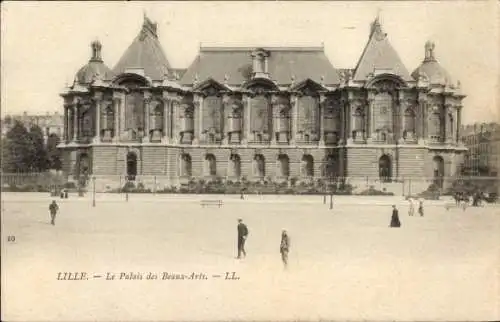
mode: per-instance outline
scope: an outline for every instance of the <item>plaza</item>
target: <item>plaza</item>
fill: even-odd
[[[446,201],[426,201],[425,217],[408,217],[406,201],[399,197],[369,197],[335,196],[333,211],[324,203],[321,196],[247,196],[243,201],[237,196],[168,195],[129,195],[128,203],[120,194],[97,194],[95,209],[90,196],[58,200],[60,210],[55,227],[49,224],[48,204],[52,199],[45,194],[2,193],[2,231],[4,236],[15,236],[15,242],[2,241],[2,296],[3,320],[42,320],[58,321],[81,320],[289,320],[320,319],[353,320],[498,320],[498,266],[500,218],[498,204],[477,208],[444,210]],[[142,280],[108,280],[97,278],[81,281],[57,281],[58,272],[85,272],[104,276],[108,273],[143,274]],[[242,218],[249,228],[246,259],[236,260],[236,218]],[[290,268],[285,272],[279,258],[280,233],[284,227],[291,236]],[[202,273],[210,277],[205,280],[146,280],[148,271],[157,274]],[[388,228],[392,203],[398,205],[402,226],[399,230]],[[223,208],[201,208],[200,201],[207,198],[224,200]],[[234,271],[240,280],[227,280],[211,276]]]

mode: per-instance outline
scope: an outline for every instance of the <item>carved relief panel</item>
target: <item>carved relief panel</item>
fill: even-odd
[[[211,142],[220,141],[222,137],[223,127],[223,110],[222,97],[213,95],[212,96],[208,96],[203,99],[203,116],[202,114],[203,122],[203,127],[201,132],[207,140]]]
[[[191,144],[194,137],[194,108],[193,104],[185,101],[182,101],[179,106],[179,127],[180,143],[187,144]]]
[[[251,119],[250,126],[250,131],[254,136],[254,141],[268,141],[270,132],[270,106],[268,97],[261,95],[257,95],[257,96],[250,98],[250,115]]]
[[[102,139],[104,141],[109,141],[114,135],[115,123],[114,125],[115,114],[112,100],[102,102],[100,111],[101,113],[101,118],[100,123]]]
[[[242,131],[243,113],[242,103],[239,99],[231,98],[227,97],[224,102],[224,108],[226,123],[226,132],[227,138],[229,143],[240,143],[242,135]]]
[[[273,119],[274,139],[278,142],[284,143],[288,142],[290,135],[290,128],[291,116],[290,118],[291,109],[289,100],[283,97],[278,97],[273,99]]]
[[[137,139],[146,133],[142,132],[144,131],[144,122],[145,110],[144,97],[142,93],[134,91],[125,95],[125,131],[128,132],[128,139],[133,140]]]
[[[163,101],[159,100],[153,100],[149,105],[148,118],[149,116],[149,129],[150,133],[149,133],[151,141],[160,141],[165,129],[164,120],[164,105]]]
[[[312,96],[302,96],[298,98],[298,112],[299,116],[298,125],[298,131],[299,136],[302,140],[309,141],[317,141],[319,138],[319,98]]]

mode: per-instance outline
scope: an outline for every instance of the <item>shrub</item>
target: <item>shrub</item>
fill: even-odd
[[[385,191],[386,190],[382,191],[375,189],[374,186],[370,186],[368,189],[364,190],[361,192],[356,194],[356,195],[365,196],[394,196],[394,193]]]

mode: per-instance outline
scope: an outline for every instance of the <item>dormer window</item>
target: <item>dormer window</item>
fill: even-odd
[[[256,49],[256,50],[252,52],[253,72],[253,77],[256,78],[268,78],[268,62],[269,52],[268,52],[263,49]]]

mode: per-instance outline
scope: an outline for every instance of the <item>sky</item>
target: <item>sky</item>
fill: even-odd
[[[152,20],[158,22],[159,39],[173,68],[187,68],[199,50],[200,44],[214,46],[324,46],[327,55],[335,68],[354,68],[367,41],[370,24],[379,13],[383,29],[409,71],[413,71],[423,60],[425,42],[430,39],[436,43],[435,54],[440,64],[447,69],[455,81],[459,80],[467,97],[464,101],[463,123],[500,121],[500,30],[500,3],[495,1],[391,2],[367,1],[330,2],[326,1],[290,2],[283,1],[267,2],[23,2],[2,2],[1,19],[1,101],[2,116],[8,114],[62,112],[62,99],[59,94],[67,83],[72,83],[77,70],[90,59],[90,42],[98,38],[103,44],[102,57],[111,69],[141,29],[144,13]]]

